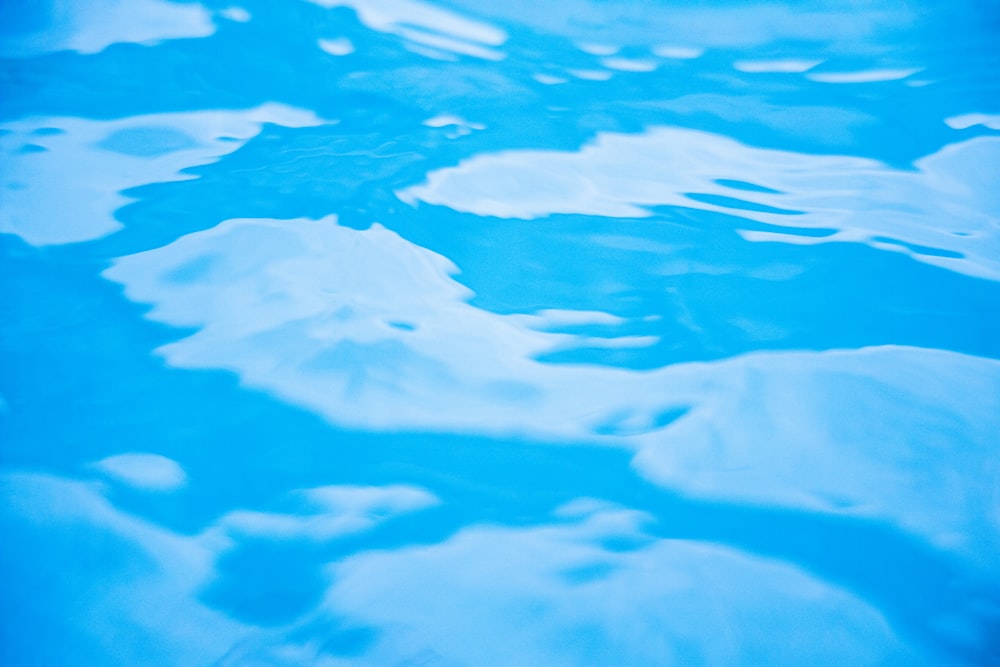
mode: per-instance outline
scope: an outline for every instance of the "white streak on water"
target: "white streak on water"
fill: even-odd
[[[734,68],[739,71],[749,73],[799,73],[804,72],[818,65],[824,61],[820,60],[805,60],[790,59],[786,60],[742,60],[734,62]]]
[[[652,47],[651,51],[655,55],[663,58],[688,60],[686,59],[696,59],[700,57],[704,54],[706,49],[680,46],[660,45]]]
[[[906,68],[904,69],[878,69],[847,72],[809,72],[805,77],[816,82],[841,84],[860,83],[869,83],[901,80],[923,70],[923,68]]]
[[[659,64],[656,60],[650,59],[640,59],[617,57],[607,57],[601,59],[601,63],[605,68],[627,72],[651,72],[656,70]]]
[[[996,130],[1000,130],[1000,114],[993,114],[971,113],[950,117],[944,120],[949,127],[958,130],[966,129],[977,125],[981,125],[989,129]]]
[[[335,39],[320,39],[318,42],[319,47],[325,52],[331,55],[338,56],[345,56],[354,52],[355,48],[352,42],[346,38],[339,38]]]
[[[577,46],[580,50],[591,55],[600,56],[609,56],[618,52],[622,47],[608,44],[584,43],[578,43]]]

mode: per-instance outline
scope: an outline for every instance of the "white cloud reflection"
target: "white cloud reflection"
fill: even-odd
[[[113,212],[131,200],[120,192],[140,185],[195,178],[180,172],[186,168],[206,164],[237,149],[258,133],[265,122],[297,127],[323,124],[313,113],[274,103],[247,110],[231,111],[224,110],[153,114],[106,121],[67,117],[38,117],[9,122],[0,126],[0,154],[4,163],[0,170],[0,186],[5,194],[0,216],[0,233],[14,233],[33,245],[61,244],[91,240],[115,231],[121,227]]]
[[[980,137],[946,147],[917,161],[913,170],[898,170],[875,160],[847,156],[815,155],[752,147],[720,135],[673,127],[657,127],[635,135],[604,133],[578,151],[523,150],[481,155],[429,174],[425,183],[396,192],[404,202],[421,201],[483,216],[531,219],[556,214],[582,214],[612,217],[648,217],[647,207],[661,205],[682,206],[721,212],[786,229],[790,242],[804,243],[797,230],[830,229],[831,234],[807,242],[850,241],[884,245],[927,263],[977,276],[1000,280],[1000,238],[997,215],[1000,204],[995,188],[983,175],[995,172],[1000,163],[1000,138]],[[754,175],[749,187],[732,187],[745,181],[747,173]],[[782,240],[777,234],[767,240]]]
[[[93,464],[93,467],[112,479],[142,490],[159,491],[170,491],[186,485],[187,477],[183,469],[176,461],[157,454],[132,452],[108,457]]]
[[[164,0],[42,0],[33,2],[13,2],[0,16],[19,12],[21,16],[6,16],[15,25],[35,25],[37,21],[45,27],[17,33],[9,27],[0,34],[0,56],[32,56],[54,51],[70,50],[85,54],[97,53],[115,43],[150,43],[171,39],[205,37],[214,33],[216,28],[207,9],[200,4],[191,2],[177,3]]]
[[[944,122],[950,127],[957,130],[966,129],[978,125],[994,130],[1000,130],[1000,114],[969,113],[947,118]]]
[[[319,47],[325,52],[331,55],[338,56],[345,56],[354,53],[355,47],[353,43],[347,38],[338,38],[334,39],[320,39],[318,42]]]
[[[734,68],[740,71],[748,73],[801,73],[813,68],[822,62],[822,60],[807,60],[785,59],[783,60],[742,60],[734,63]]]
[[[679,540],[652,541],[642,535],[641,515],[621,509],[576,510],[563,522],[523,529],[481,527],[466,529],[440,545],[355,556],[330,568],[333,582],[324,606],[338,617],[379,630],[364,658],[372,664],[418,664],[539,665],[623,664],[632,665],[843,664],[923,664],[919,658],[898,641],[880,614],[859,599],[812,578],[794,567],[712,545]],[[647,544],[624,552],[603,546],[614,539]]]
[[[908,68],[906,69],[876,69],[845,72],[809,72],[805,77],[816,82],[845,84],[854,83],[867,83],[902,80],[920,72],[924,68]]]
[[[491,25],[429,3],[413,0],[307,0],[318,5],[329,8],[345,6],[354,10],[361,21],[370,29],[397,35],[413,45],[414,52],[432,54],[461,54],[489,60],[501,60],[505,55],[494,48],[503,44],[508,37],[504,31]]]
[[[128,298],[153,305],[149,318],[198,331],[159,350],[172,366],[228,369],[240,374],[242,382],[317,412],[337,424],[366,429],[407,429],[513,435],[614,444],[635,449],[637,470],[660,483],[696,497],[792,507],[885,520],[988,567],[1000,544],[1000,510],[990,466],[1000,410],[1000,362],[943,351],[893,347],[849,351],[756,353],[712,363],[686,363],[643,372],[604,367],[545,364],[534,359],[539,353],[592,340],[544,331],[553,322],[574,320],[564,312],[501,316],[469,305],[470,292],[451,277],[457,269],[447,260],[377,225],[363,232],[341,226],[331,217],[320,220],[231,220],[158,249],[119,259],[104,275],[125,285]],[[579,321],[606,321],[600,313],[580,313]],[[672,425],[663,415],[691,411]],[[646,344],[628,337],[612,345]]]

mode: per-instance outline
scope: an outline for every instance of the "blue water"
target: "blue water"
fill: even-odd
[[[405,0],[71,0],[0,3],[0,577],[0,664],[16,665],[1000,665],[1000,10],[994,2],[700,2]]]

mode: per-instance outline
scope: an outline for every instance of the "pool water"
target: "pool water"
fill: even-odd
[[[0,4],[0,619],[0,663],[14,665],[1000,665],[1000,10],[994,2],[704,2],[405,0],[17,0]]]

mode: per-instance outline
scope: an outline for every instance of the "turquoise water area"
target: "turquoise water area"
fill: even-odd
[[[14,0],[0,4],[0,657],[2,665],[504,665],[1000,665],[1000,8],[993,0],[844,2],[555,0],[548,2],[457,0]]]

